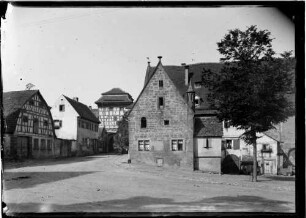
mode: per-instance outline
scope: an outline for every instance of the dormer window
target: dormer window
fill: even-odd
[[[141,120],[141,128],[146,128],[147,126],[147,122],[145,117],[142,117]]]
[[[159,88],[163,88],[163,80],[159,80]]]
[[[163,97],[159,97],[158,100],[158,107],[159,109],[163,109],[164,107],[164,98]]]

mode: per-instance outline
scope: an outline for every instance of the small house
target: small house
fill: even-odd
[[[100,122],[93,113],[89,107],[79,101],[77,97],[72,99],[62,94],[57,100],[51,110],[54,121],[55,135],[56,133],[57,138],[71,141],[71,148],[67,149],[71,152],[71,155],[88,155],[98,153],[98,126]]]

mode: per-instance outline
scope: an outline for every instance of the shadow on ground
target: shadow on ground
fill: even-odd
[[[4,191],[10,190],[13,189],[21,189],[30,188],[40,184],[49,183],[62,180],[69,179],[75,177],[82,176],[88,174],[95,173],[95,171],[88,171],[84,172],[4,172],[3,177],[3,187]]]
[[[156,198],[144,196],[135,197],[124,199],[94,202],[89,202],[78,204],[68,204],[66,205],[34,203],[14,204],[8,204],[9,212],[234,212],[290,212],[294,212],[294,206],[289,206],[290,202],[275,200],[254,196],[245,195],[236,197],[230,196],[222,196],[210,198],[205,198],[199,201],[187,202],[176,202],[169,198]]]
[[[115,154],[101,154],[97,155],[86,156],[74,157],[62,157],[58,158],[38,159],[28,159],[13,161],[4,160],[3,163],[4,170],[7,169],[36,166],[46,166],[62,164],[67,164],[77,162],[82,162],[91,161],[94,159],[106,158],[110,155],[117,155]]]
[[[281,181],[295,181],[295,177],[287,176],[266,176],[264,177],[270,180]]]

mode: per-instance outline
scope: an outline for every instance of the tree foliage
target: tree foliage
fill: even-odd
[[[275,58],[271,42],[272,42],[271,33],[266,30],[258,30],[256,26],[252,26],[243,31],[238,29],[230,30],[221,41],[217,43],[219,52],[224,57],[220,60],[225,64],[220,72],[214,73],[207,69],[203,69],[202,80],[204,86],[208,87],[210,93],[208,99],[212,106],[216,108],[218,112],[217,116],[221,120],[230,121],[232,126],[237,128],[246,130],[243,138],[247,144],[252,144],[256,149],[256,133],[264,132],[272,128],[278,123],[286,121],[287,118],[294,113],[293,104],[288,99],[286,95],[293,93],[293,76],[294,62],[290,52],[283,53],[280,58]]]
[[[118,129],[115,135],[114,136],[114,149],[119,151],[122,152],[123,150],[127,150],[129,145],[128,125],[128,121],[127,114],[124,114],[121,120],[117,122],[118,126]]]

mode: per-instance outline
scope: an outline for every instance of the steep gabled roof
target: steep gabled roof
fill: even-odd
[[[4,113],[4,117],[5,117],[19,109],[22,108],[22,107],[32,96],[38,92],[38,90],[25,90],[21,91],[15,91],[7,92],[3,93],[3,101]]]
[[[181,95],[185,98],[186,92],[188,88],[189,87],[185,85],[185,66],[181,66],[165,65],[167,66],[163,66],[163,67],[168,75],[179,91]],[[187,66],[189,66],[189,73],[193,74],[191,80],[192,85],[197,82],[201,82],[202,72],[204,68],[209,69],[213,72],[218,73],[221,69],[223,65],[222,63],[199,63],[195,64],[191,64]],[[209,92],[207,88],[202,86],[203,87],[195,89],[196,95],[197,95],[203,100],[200,105],[200,107],[196,108],[196,112],[198,109],[200,113],[203,109],[210,110],[211,108],[207,100],[207,97]],[[146,73],[145,83],[148,83],[149,80],[153,74],[155,67],[148,66]]]
[[[15,91],[7,92],[3,93],[3,111],[6,124],[6,133],[14,133],[16,126],[19,114],[21,109],[28,100],[32,98],[33,95],[38,94],[44,102],[48,108],[49,112],[49,114],[52,118],[50,111],[50,109],[48,105],[40,93],[39,90],[23,90],[21,91]]]
[[[99,117],[99,113],[98,109],[91,109],[92,113],[96,116],[97,119]]]
[[[100,123],[99,119],[97,118],[89,108],[89,107],[82,103],[74,100],[64,95],[64,96],[67,100],[72,106],[82,119],[88,120],[96,123]]]

